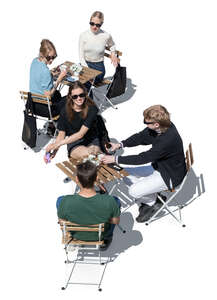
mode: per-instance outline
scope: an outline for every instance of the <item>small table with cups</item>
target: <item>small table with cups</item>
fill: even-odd
[[[75,64],[75,63],[69,61],[65,61],[65,62],[55,68],[52,69],[53,72],[57,71],[57,74],[54,76],[58,76],[59,75],[58,72],[60,73],[60,71],[65,70],[63,69],[67,70],[67,74],[66,79],[63,79],[60,89],[64,86],[62,85],[69,85],[69,87],[71,83],[79,80],[82,84],[83,84],[89,81],[93,84],[94,84],[95,77],[102,73],[101,72],[97,70],[86,67],[79,64]]]
[[[97,175],[97,179],[96,186],[101,187],[105,184],[111,181],[116,181],[118,182],[124,178],[124,177],[130,175],[123,169],[116,165],[115,164],[110,166],[105,164],[101,163],[100,159],[100,155],[105,155],[101,153],[97,155],[90,154],[89,156],[79,160],[73,159],[70,158],[69,161],[64,161],[60,163],[55,164],[60,170],[64,172],[67,177],[68,177],[77,184],[76,179],[76,167],[79,163],[84,162],[87,160],[89,160],[98,166]],[[113,187],[109,192],[110,195],[113,191]]]

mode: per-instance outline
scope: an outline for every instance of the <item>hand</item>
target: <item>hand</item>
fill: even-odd
[[[109,147],[108,149],[105,144],[105,147],[108,152],[111,151],[115,151],[120,148],[120,143],[113,143],[109,142],[107,143],[111,145],[110,149]]]
[[[50,153],[50,160],[54,158],[58,150],[58,148],[56,144],[55,143],[51,143],[53,144],[50,144],[47,146],[45,151],[46,151],[43,160],[44,158],[45,163],[48,163],[48,160],[46,156],[47,153]]]
[[[59,71],[57,70],[51,70],[51,73],[53,77],[58,75],[59,73]]]
[[[61,72],[57,79],[58,82],[61,82],[64,77],[66,76],[67,72],[67,70],[65,70],[61,71]]]
[[[118,58],[117,57],[113,51],[111,54],[111,63],[115,66],[113,67],[117,67],[117,66],[119,62]]]
[[[106,155],[100,160],[105,164],[115,163],[115,156],[107,155]]]

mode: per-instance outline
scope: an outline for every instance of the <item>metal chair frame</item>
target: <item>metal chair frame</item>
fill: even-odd
[[[183,223],[181,214],[181,210],[184,206],[179,204],[177,201],[177,208],[173,210],[168,206],[171,202],[182,189],[184,185],[188,178],[189,174],[190,171],[194,162],[192,147],[192,144],[190,143],[185,157],[186,161],[187,172],[181,184],[175,188],[173,188],[170,190],[163,191],[171,195],[165,202],[160,194],[158,194],[158,197],[162,203],[162,205],[156,213],[144,224],[148,225],[155,220],[157,220],[160,213],[165,209],[166,209],[169,214],[179,223],[183,226],[181,227],[185,227],[187,226]],[[178,217],[173,213],[177,211],[178,209],[179,215]]]
[[[104,223],[92,225],[86,225],[84,226],[67,221],[59,219],[59,223],[61,227],[63,235],[63,239],[62,240],[65,245],[66,261],[64,262],[68,264],[72,263],[73,265],[68,279],[65,286],[61,288],[64,290],[67,288],[69,284],[93,285],[98,286],[98,291],[102,291],[101,286],[107,264],[109,262],[109,258],[103,260],[101,256],[100,246],[105,242],[101,239],[101,235],[104,230]],[[99,283],[85,282],[74,282],[70,281],[72,275],[74,271],[77,264],[87,264],[102,265],[103,267],[102,274]],[[70,236],[70,231],[81,231],[85,232],[92,231],[98,232],[98,241],[89,242],[85,241],[75,240]],[[68,256],[68,252],[71,245],[78,248],[77,255],[75,259],[71,261]],[[85,250],[90,250],[98,252],[98,259],[85,259]]]
[[[37,119],[41,120],[46,121],[45,125],[43,129],[38,129],[38,134],[44,133],[42,134],[47,134],[47,130],[50,122],[51,123],[55,126],[56,129],[53,137],[56,137],[57,133],[57,130],[55,120],[57,120],[59,116],[52,117],[51,107],[52,105],[51,97],[38,94],[31,94],[33,102],[42,104],[47,105],[48,109],[49,115],[48,117],[42,117],[35,114],[32,115]],[[20,91],[21,97],[21,98],[24,102],[24,104],[26,103],[28,95],[28,92]]]
[[[99,109],[100,111],[104,103],[106,103],[106,101],[110,104],[113,109],[118,109],[111,101],[107,96],[106,96],[111,86],[114,79],[114,75],[111,80],[103,80],[102,84],[99,85],[99,87],[105,85],[108,85],[106,94],[101,92],[97,90],[98,86],[95,86],[94,84],[94,80],[89,91],[88,95],[89,95],[92,89],[92,92],[94,92],[94,96],[96,97],[97,101],[100,101]],[[116,50],[116,54],[119,61],[120,62],[119,56],[122,56],[122,52]],[[106,52],[105,51],[104,56],[110,58],[111,56],[111,54]],[[97,93],[102,96],[103,96],[103,101],[102,99],[97,97]],[[110,50],[107,46],[106,49],[107,51],[111,51]]]

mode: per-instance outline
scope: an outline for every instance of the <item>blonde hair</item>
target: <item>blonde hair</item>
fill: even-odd
[[[143,111],[144,121],[148,120],[152,120],[158,123],[159,123],[161,131],[165,131],[169,128],[171,123],[170,119],[170,115],[166,108],[164,106],[160,105],[154,105]]]
[[[56,56],[57,56],[57,53],[54,45],[51,41],[47,39],[43,39],[41,42],[41,44],[39,52],[40,52],[39,55],[40,57],[44,57],[48,56],[49,52],[53,50]]]
[[[103,13],[99,11],[95,11],[91,16],[90,21],[93,19],[91,18],[98,17],[101,21],[102,24],[104,21],[104,14]]]

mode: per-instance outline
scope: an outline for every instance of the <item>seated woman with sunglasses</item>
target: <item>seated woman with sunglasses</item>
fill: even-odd
[[[118,61],[115,52],[116,48],[113,40],[110,34],[99,28],[103,25],[104,17],[103,12],[95,11],[92,15],[90,19],[90,29],[84,32],[80,35],[79,44],[79,55],[81,64],[90,68],[103,72],[95,78],[95,83],[100,83],[103,79],[105,74],[104,57],[105,49],[107,45],[111,51],[111,61],[116,68]]]
[[[30,89],[29,89],[31,93],[40,94],[52,97],[52,111],[53,117],[59,114],[62,108],[65,104],[65,99],[61,97],[60,92],[56,90],[59,84],[62,80],[66,74],[66,71],[62,71],[54,84],[53,80],[53,76],[50,71],[47,65],[50,65],[57,56],[56,50],[52,42],[46,39],[41,40],[41,45],[39,53],[39,57],[33,59],[30,70]],[[35,112],[36,114],[44,117],[48,117],[49,115],[48,109],[46,105],[37,103],[35,105]]]
[[[81,83],[77,81],[70,86],[67,98],[66,106],[61,112],[57,127],[59,131],[59,133],[54,143],[48,145],[46,149],[46,154],[50,153],[51,160],[55,155],[58,149],[62,146],[66,144],[67,145],[68,155],[69,157],[77,159],[86,156],[100,152],[100,144],[96,127],[96,122],[98,110],[92,100],[87,96],[87,92],[85,87]],[[47,164],[48,161],[46,155],[45,155],[44,159]]]

